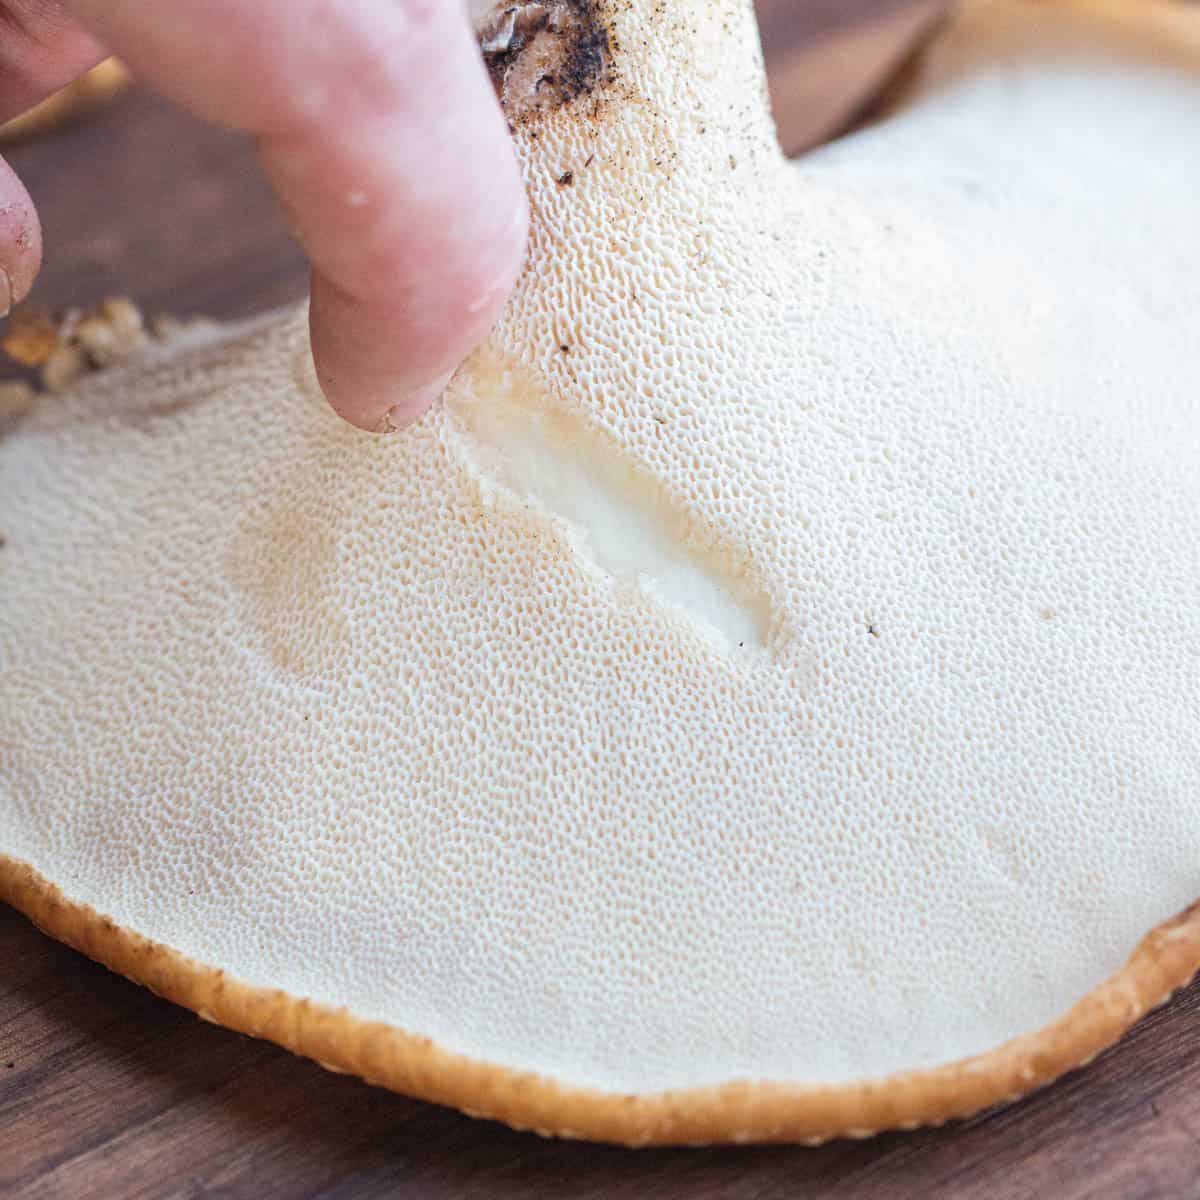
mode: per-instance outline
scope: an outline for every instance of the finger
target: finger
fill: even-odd
[[[24,299],[30,291],[41,264],[42,248],[41,229],[33,202],[21,181],[4,160],[0,158],[0,317],[7,316],[12,306]]]
[[[0,122],[20,114],[77,78],[106,57],[106,53],[96,38],[86,31],[55,0],[7,0],[0,8]]]
[[[526,232],[525,200],[513,151],[461,0],[208,0],[122,0],[67,0],[72,11],[149,83],[209,119],[258,136],[261,157],[314,268],[311,322],[319,377],[334,407],[355,424],[374,431],[403,424],[420,414],[436,387],[491,327],[520,268]]]

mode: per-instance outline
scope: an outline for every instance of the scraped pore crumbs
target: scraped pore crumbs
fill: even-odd
[[[211,324],[201,318],[185,322],[166,317],[156,319],[148,329],[138,306],[127,297],[109,297],[90,310],[72,309],[56,315],[23,308],[13,315],[0,342],[0,348],[11,358],[26,367],[38,368],[41,391],[53,393],[63,391],[87,374],[131,360],[155,343],[167,344],[192,328]],[[5,415],[20,397],[28,400],[24,407],[28,408],[37,394],[31,391],[26,398],[15,393],[0,399],[0,426],[4,425]]]
[[[114,297],[103,301],[94,309],[84,312],[73,310],[59,317],[27,311],[15,315],[1,343],[8,355],[24,365],[40,367],[41,386],[49,393],[64,390],[85,374],[130,358],[147,345],[149,339],[140,310],[128,298]]]

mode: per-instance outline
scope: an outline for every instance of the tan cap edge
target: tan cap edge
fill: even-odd
[[[1164,1002],[1200,969],[1200,902],[1153,930],[1139,945],[1123,968],[1050,1024],[984,1054],[939,1067],[850,1084],[808,1086],[763,1082],[743,1082],[652,1094],[622,1095],[571,1086],[546,1077],[474,1060],[448,1051],[427,1038],[277,990],[251,986],[119,925],[86,904],[76,903],[25,862],[0,854],[0,898],[26,914],[43,931],[205,1019],[275,1043],[324,1065],[406,1094],[545,1134],[642,1146],[746,1142],[821,1142],[837,1136],[865,1137],[882,1130],[940,1124],[1019,1097],[1095,1057],[1149,1011]]]

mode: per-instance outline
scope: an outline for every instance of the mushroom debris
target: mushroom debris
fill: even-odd
[[[639,1144],[820,1138],[946,1120],[1016,1096],[1091,1057],[1193,974],[1200,955],[1200,572],[1200,247],[1194,209],[1200,190],[1200,13],[1173,4],[986,0],[965,6],[912,71],[885,120],[793,166],[772,137],[751,5],[743,0],[562,0],[493,15],[489,57],[524,163],[535,220],[528,266],[504,319],[417,429],[381,440],[342,426],[319,398],[299,312],[129,370],[101,372],[37,404],[0,443],[0,893],[51,933],[205,1016],[394,1088],[543,1132]]]

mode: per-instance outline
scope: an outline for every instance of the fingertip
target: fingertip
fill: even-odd
[[[380,432],[389,433],[401,431],[417,423],[440,397],[445,391],[453,377],[454,372],[450,372],[431,383],[411,390],[404,395],[385,412]]]
[[[499,229],[478,239],[484,246],[471,257],[463,248],[458,265],[445,264],[422,277],[420,294],[357,296],[342,289],[319,272],[313,274],[309,312],[310,334],[317,377],[333,410],[355,427],[374,433],[392,433],[416,423],[443,392],[462,361],[486,339],[503,312],[524,264],[528,232],[528,208],[518,179],[517,203]]]
[[[318,357],[317,373],[326,398],[334,412],[349,424],[365,432],[382,435],[392,434],[409,428],[419,422],[445,391],[453,376],[453,372],[446,374],[429,384],[406,388],[390,388],[383,391],[366,393],[358,390],[347,389],[338,377],[323,371]]]
[[[443,392],[454,374],[453,370],[423,371],[395,358],[389,332],[378,318],[359,311],[314,278],[309,317],[311,347],[317,379],[332,410],[350,425],[369,433],[388,434],[407,428],[419,420]],[[400,343],[402,331],[397,329],[396,341]]]
[[[428,385],[406,390],[396,390],[373,395],[370,400],[360,392],[348,393],[330,379],[322,381],[322,387],[328,402],[335,413],[349,424],[367,433],[386,435],[406,430],[420,421],[445,391],[453,377],[451,373]],[[318,378],[322,374],[318,364]]]

